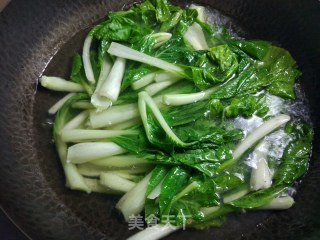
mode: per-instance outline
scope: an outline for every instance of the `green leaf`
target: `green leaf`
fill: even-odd
[[[157,19],[159,22],[163,22],[167,21],[170,17],[171,16],[169,6],[169,4],[167,0],[150,0],[150,2],[152,2],[156,9],[156,15]]]
[[[230,149],[226,146],[220,146],[213,149],[207,148],[196,149],[186,150],[182,152],[176,152],[169,155],[163,153],[159,153],[151,154],[145,157],[151,161],[156,162],[161,164],[174,165],[185,165],[194,168],[203,173],[211,177],[217,175],[219,171],[220,167],[222,163],[232,159],[232,153]]]
[[[158,217],[160,213],[159,206],[159,199],[157,198],[155,199],[146,199],[145,202],[144,210],[145,216],[145,220],[147,224],[154,224],[154,222],[155,218],[159,218]],[[159,219],[155,219],[157,220]]]
[[[121,89],[122,92],[126,89],[134,82],[138,80],[147,74],[154,71],[154,70],[152,67],[144,65],[145,64],[139,65],[135,63],[131,62],[125,72],[124,75],[122,82]],[[131,88],[130,90],[132,91]],[[121,98],[121,95],[120,96]]]
[[[262,40],[239,40],[235,41],[232,41],[229,43],[238,47],[247,54],[251,57],[258,60],[263,60],[270,50],[271,44],[270,42]]]
[[[187,142],[197,142],[197,146],[200,143],[212,143],[218,145],[222,145],[232,141],[242,140],[243,135],[242,131],[238,129],[230,128],[227,129],[217,125],[213,120],[207,119],[200,119],[191,123],[182,126],[176,127],[174,129],[176,133],[182,141]]]
[[[160,28],[160,32],[167,32],[176,26],[180,21],[184,12],[184,10],[180,9],[180,10],[172,14],[172,15],[169,19],[162,23],[161,27]]]
[[[202,118],[205,117],[206,112],[209,110],[208,101],[200,101],[191,104],[179,106],[163,110],[167,113],[167,115],[169,120],[173,127],[174,126],[178,126],[190,123]]]
[[[217,193],[222,193],[234,188],[235,188],[243,184],[244,182],[244,180],[235,175],[234,174],[227,171],[226,171],[221,174],[215,177],[213,180],[216,186],[216,189]]]
[[[152,170],[152,174],[150,180],[149,180],[146,192],[146,196],[148,196],[154,189],[164,178],[167,174],[169,169],[167,166],[159,165],[158,165]]]
[[[281,193],[287,189],[286,185],[281,185],[277,184],[279,185],[273,185],[269,188],[256,191],[248,194],[243,197],[240,198],[229,203],[232,206],[239,208],[246,208],[248,209],[260,207],[267,204]]]
[[[297,68],[295,60],[292,57],[289,52],[284,49],[274,46],[272,46],[263,61],[266,65],[267,72],[263,73],[265,80],[268,84],[266,85],[267,91],[274,95],[285,98],[295,99],[295,95],[294,86],[295,80],[302,74]],[[264,77],[261,74],[260,77]]]
[[[160,214],[163,215],[169,214],[171,207],[171,202],[173,198],[177,193],[181,191],[183,187],[187,184],[189,174],[183,168],[179,167],[173,167],[168,173],[165,178],[162,184],[161,191],[159,197],[159,202]]]
[[[274,184],[291,184],[304,174],[307,170],[309,162],[312,146],[313,133],[313,129],[309,126],[304,124],[296,124],[298,125],[293,125],[293,129],[291,135],[293,139],[288,145],[285,149],[279,166],[276,171],[274,177]]]
[[[72,81],[80,84],[83,86],[87,93],[91,95],[93,92],[93,86],[91,86],[86,78],[82,62],[82,58],[81,58],[80,54],[76,53],[73,58],[72,71],[71,69],[70,80]],[[93,66],[96,66],[94,63]],[[96,73],[98,72],[96,71],[95,71]]]
[[[258,116],[263,117],[268,113],[269,109],[266,102],[266,98],[265,95],[256,96],[250,95],[246,95],[244,96],[238,97],[231,99],[231,101],[229,105],[224,109],[224,113],[226,117],[234,117],[239,116],[250,117],[254,114]]]
[[[139,134],[133,135],[125,135],[117,137],[112,139],[112,141],[128,151],[128,152],[139,155],[140,154],[143,152],[145,152],[148,147],[148,142],[142,127],[140,126],[142,125],[138,125],[133,127],[133,129],[135,129],[139,131]]]

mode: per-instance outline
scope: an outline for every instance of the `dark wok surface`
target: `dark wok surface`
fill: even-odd
[[[89,26],[103,18],[109,9],[119,10],[134,1],[120,0],[75,0],[71,1],[57,0],[13,0],[0,15],[0,181],[0,196],[1,206],[14,222],[33,239],[124,239],[133,233],[114,208],[117,197],[71,191],[64,187],[64,178],[54,147],[50,141],[51,135],[50,119],[46,113],[47,109],[58,99],[60,95],[45,90],[37,86],[37,82],[42,73],[66,76],[72,54],[80,48],[82,39]],[[319,146],[320,112],[319,108],[320,98],[320,2],[316,0],[200,0],[193,2],[204,5],[209,5],[232,17],[233,23],[244,30],[243,36],[249,38],[259,38],[269,40],[289,50],[296,60],[303,73],[301,84],[309,102],[312,121],[316,131],[313,154],[309,172],[303,179],[298,188],[295,207],[287,211],[275,212],[251,212],[247,214],[234,214],[223,228],[200,231],[191,230],[178,232],[172,235],[168,239],[300,239],[320,239],[320,169]],[[183,5],[191,2],[185,1],[171,1]]]

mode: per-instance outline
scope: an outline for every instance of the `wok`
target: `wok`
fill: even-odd
[[[62,95],[47,91],[38,86],[38,80],[44,71],[48,75],[67,76],[72,54],[80,49],[84,37],[90,26],[102,19],[108,10],[119,10],[135,2],[130,0],[76,0],[72,1],[54,0],[13,0],[0,15],[0,180],[1,206],[10,219],[28,236],[33,239],[124,239],[135,232],[128,230],[128,226],[114,208],[118,197],[98,194],[88,194],[67,189],[64,185],[64,176],[51,139],[51,120],[45,111]],[[289,50],[297,61],[299,67],[303,73],[300,82],[308,101],[311,117],[315,130],[314,148],[308,172],[299,184],[295,198],[296,204],[287,211],[253,212],[233,214],[222,228],[212,228],[204,231],[188,230],[176,232],[166,239],[320,239],[320,169],[319,146],[320,112],[319,108],[320,98],[320,2],[315,0],[195,0],[197,4],[208,5],[231,17],[231,22],[243,37],[266,39]],[[172,3],[187,5],[190,1],[176,0]]]

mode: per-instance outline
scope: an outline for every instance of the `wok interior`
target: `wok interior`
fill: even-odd
[[[21,87],[15,87],[15,91],[6,92],[2,97],[6,103],[2,105],[7,118],[1,118],[1,123],[7,125],[1,136],[9,141],[4,141],[2,148],[4,159],[1,163],[0,173],[4,177],[1,185],[5,189],[1,202],[5,210],[17,224],[30,236],[35,239],[123,239],[133,234],[114,207],[118,197],[70,191],[64,185],[64,178],[57,154],[51,141],[51,119],[45,112],[62,95],[49,92],[39,87],[34,96],[34,83],[45,68],[46,75],[55,75],[66,77],[70,68],[72,55],[80,49],[89,25],[100,20],[108,9],[118,10],[134,1],[95,1],[87,5],[81,0],[67,4],[56,1],[45,0],[37,7],[34,2],[28,5],[22,1],[16,1],[5,14],[18,13],[23,7],[24,11],[37,12],[36,8],[42,7],[43,17],[58,18],[54,14],[62,10],[66,13],[58,20],[44,21],[35,26],[41,30],[38,35],[25,33],[26,41],[30,43],[31,51],[22,51],[23,58],[35,59],[33,49],[39,48],[39,42],[48,47],[42,57],[43,61],[50,62],[48,67],[29,60],[22,70],[8,73],[8,77],[5,81],[20,81],[22,74],[26,78]],[[320,222],[320,192],[318,186],[320,180],[319,147],[319,112],[318,108],[320,72],[318,65],[320,61],[320,9],[318,1],[282,1],[270,0],[257,1],[251,0],[217,1],[203,0],[195,2],[201,5],[208,5],[231,17],[233,24],[243,29],[243,37],[265,39],[288,49],[296,60],[299,67],[303,74],[300,81],[309,102],[310,110],[316,134],[312,159],[308,173],[299,185],[294,207],[288,211],[276,212],[253,212],[233,214],[223,227],[200,231],[193,230],[181,231],[172,235],[167,239],[194,239],[199,237],[206,239],[252,239],[256,238],[271,239],[298,239],[315,236]],[[28,19],[24,22],[17,21],[13,27],[22,29],[27,27],[34,28],[34,22]],[[171,1],[182,6],[189,3],[188,1]],[[73,36],[67,33],[71,29],[79,33]],[[62,43],[58,43],[62,36],[69,36]],[[22,60],[15,58],[18,65],[22,65]],[[59,50],[51,48],[55,44],[59,46]],[[12,43],[17,45],[17,49],[27,47]],[[86,18],[91,19],[86,25]],[[54,55],[51,61],[49,55]]]

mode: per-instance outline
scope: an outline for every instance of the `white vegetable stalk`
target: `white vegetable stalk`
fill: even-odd
[[[163,32],[157,32],[159,33],[152,34],[152,38],[153,36],[156,42],[154,46],[153,47],[154,49],[159,47],[165,43],[169,40],[171,39],[172,35],[171,33]]]
[[[178,200],[182,197],[186,195],[187,194],[200,186],[198,183],[199,182],[194,181],[187,186],[180,192],[174,197],[173,202],[174,202]]]
[[[169,224],[165,225],[163,225],[157,224],[157,225],[150,227],[147,228],[143,230],[128,238],[127,240],[156,240],[161,239],[178,230],[182,228],[181,226],[174,226]]]
[[[178,80],[173,79],[173,80],[164,81],[160,82],[154,83],[148,86],[144,89],[150,96],[153,96],[164,89],[172,85],[178,81]]]
[[[51,107],[50,108],[48,111],[49,114],[54,114],[62,107],[64,103],[68,101],[71,97],[75,95],[75,93],[70,93],[66,95],[58,101]]]
[[[182,146],[187,146],[188,144],[183,142],[177,137],[163,117],[159,109],[150,96],[145,92],[140,92],[138,96],[139,96],[138,104],[139,108],[140,115],[143,123],[146,129],[148,128],[146,105],[148,105],[152,111],[155,117],[163,129],[170,138],[177,143]]]
[[[137,104],[127,104],[125,105],[113,106],[104,111],[99,112],[93,111],[90,112],[90,117],[89,117],[92,128],[98,128],[112,125],[124,122],[139,116],[139,112]]]
[[[118,145],[112,142],[88,142],[86,143],[80,143],[73,145],[68,148],[67,155],[67,162],[73,163],[77,163],[77,164],[81,163],[90,162],[89,161],[107,157],[124,153],[126,151]]]
[[[66,186],[71,189],[74,190],[81,190],[86,192],[90,194],[91,190],[87,185],[83,177],[84,176],[81,176],[77,168],[74,164],[70,163],[65,163],[63,166],[64,171],[66,178]]]
[[[102,185],[107,187],[113,190],[121,192],[127,192],[131,190],[132,188],[136,186],[136,183],[122,177],[114,173],[102,173],[100,176],[100,182]]]
[[[132,90],[136,90],[146,86],[153,82],[153,81],[155,77],[156,73],[150,73],[148,74],[147,74],[140,79],[132,83],[131,86],[134,89]]]
[[[88,178],[85,177],[83,178],[85,183],[89,188],[92,192],[104,193],[109,194],[120,194],[121,192],[113,190],[99,183],[101,182],[98,179]]]
[[[108,50],[108,53],[115,56],[120,57],[131,60],[140,62],[154,66],[167,71],[170,72],[174,73],[178,75],[183,75],[183,70],[182,68],[170,63],[154,57],[148,55],[135,50],[125,46],[118,43],[112,42]]]
[[[224,197],[223,200],[224,203],[228,203],[235,200],[240,198],[244,196],[249,193],[249,189],[243,189],[241,190],[240,190],[234,193],[232,193]]]
[[[244,139],[235,149],[233,153],[233,158],[236,160],[241,157],[244,153],[261,139],[265,136],[272,132],[276,129],[290,120],[290,116],[286,115],[279,115],[267,121],[257,128]]]
[[[133,126],[141,123],[141,119],[139,117],[135,117],[137,118],[130,119],[124,122],[119,123],[114,125],[108,126],[107,129],[112,130],[120,130],[128,128],[133,127]]]
[[[263,206],[256,209],[267,210],[285,210],[291,208],[294,203],[294,199],[292,197],[288,196],[284,197],[281,197],[273,199],[271,202],[264,206]]]
[[[90,49],[92,40],[92,36],[88,35],[85,40],[84,42],[82,54],[83,64],[85,73],[87,80],[91,83],[95,83],[95,80],[93,71],[90,58]]]
[[[270,170],[267,163],[267,155],[266,153],[259,150],[260,143],[256,148],[254,152],[254,157],[256,161],[256,167],[253,167],[251,172],[250,185],[250,189],[254,191],[261,189],[269,188],[270,187],[272,183],[272,179]]]
[[[202,22],[205,22],[205,7],[193,4],[191,4],[189,8],[191,9],[195,9],[198,13],[197,19]]]
[[[139,178],[141,177],[133,174],[117,171],[110,172],[112,171],[109,172],[112,173],[113,173],[125,179],[132,180]]]
[[[85,92],[85,90],[82,85],[74,82],[68,81],[62,78],[58,77],[46,76],[44,75],[40,78],[40,82],[42,86],[48,89],[56,91],[76,92]]]
[[[218,210],[219,210],[220,207],[219,206],[215,206],[213,207],[205,207],[200,209],[200,210],[203,214],[205,218],[209,215]]]
[[[153,199],[157,198],[160,194],[162,185],[165,178],[165,176],[162,180],[153,190],[147,197],[149,199]]]
[[[202,28],[199,24],[195,22],[188,28],[184,35],[184,39],[189,42],[192,47],[196,50],[206,50],[209,48],[204,35]]]
[[[134,174],[143,174],[150,171],[153,167],[154,166],[149,164],[147,165],[141,164],[133,168],[132,167],[120,169],[107,167],[99,166],[90,163],[85,163],[77,165],[79,173],[87,177],[98,177],[103,173],[110,172],[115,173],[123,177]]]
[[[67,144],[61,141],[61,140],[58,136],[55,140],[56,142],[56,146],[59,156],[61,163],[62,164],[66,179],[66,186],[70,188],[70,189],[79,190],[86,191],[84,192],[90,193],[90,189],[86,184],[83,177],[79,172],[77,168],[74,164],[69,163],[68,164],[66,160],[67,158]]]
[[[194,103],[198,101],[207,99],[212,93],[218,89],[218,87],[213,87],[206,90],[207,91],[202,91],[197,93],[181,94],[167,94],[163,96],[162,100],[164,104],[173,106],[177,106],[189,104]]]
[[[139,158],[135,155],[119,155],[115,156],[112,156],[107,158],[95,160],[90,162],[90,163],[95,165],[98,166],[114,168],[123,168],[136,167],[137,165],[144,164],[152,164],[152,162],[141,158]]]
[[[91,97],[91,103],[99,110],[104,110],[111,106],[112,102],[107,98],[99,95],[100,90],[102,85],[103,85],[107,78],[109,74],[112,67],[112,64],[110,60],[106,57],[104,57],[102,61],[101,71],[99,77],[96,88],[92,96]]]
[[[87,141],[91,140],[106,139],[120,136],[125,135],[136,135],[138,132],[134,130],[101,130],[81,129],[69,129],[71,130],[66,130],[61,132],[61,139],[65,142],[77,142],[87,140]]]
[[[182,79],[182,77],[171,73],[169,72],[157,72],[155,75],[155,79],[154,77],[155,82],[161,82],[171,80],[178,80]]]
[[[125,194],[119,201],[116,205],[116,208],[120,210],[124,216],[124,220],[128,221],[130,216],[139,214],[143,209],[144,208],[145,200],[145,194],[151,174],[150,172],[149,174],[142,179],[136,186]]]
[[[108,129],[112,128],[113,129],[122,129],[134,125],[141,120],[140,118],[138,106],[135,102],[134,104],[116,105],[111,107],[106,110],[97,112],[91,109],[89,118],[91,127],[94,128],[108,127]],[[163,105],[162,100],[162,96],[158,96],[153,99],[157,106],[162,107]]]
[[[72,108],[79,109],[92,109],[96,108],[89,102],[87,101],[78,101],[72,104]]]
[[[83,111],[72,119],[67,123],[65,125],[60,131],[60,133],[64,131],[73,129],[77,128],[82,125],[87,118],[88,118],[89,114],[90,113],[86,110],[84,111]]]
[[[119,57],[118,57],[114,63],[114,64],[107,78],[100,88],[99,95],[103,97],[105,97],[109,99],[113,102],[117,100],[118,96],[119,96],[121,84],[123,77],[125,71],[126,59]]]

